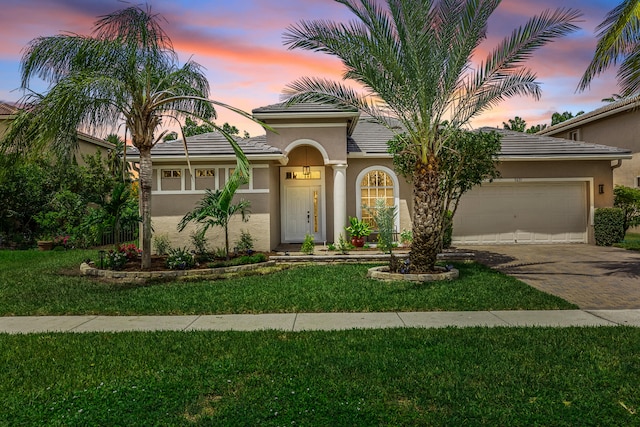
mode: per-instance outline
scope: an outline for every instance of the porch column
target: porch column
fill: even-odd
[[[339,235],[344,232],[344,228],[347,224],[346,205],[346,196],[347,192],[346,185],[346,164],[331,165],[334,171],[333,176],[333,187],[334,185],[333,194],[334,211],[333,220],[334,227],[333,238],[333,242],[336,243],[339,241]]]

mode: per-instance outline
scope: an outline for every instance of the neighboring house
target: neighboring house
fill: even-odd
[[[113,144],[101,139],[92,136],[82,132],[78,132],[78,148],[74,156],[79,164],[83,164],[82,155],[93,155],[98,151],[101,153],[102,157],[106,159],[109,152],[113,147]],[[8,128],[11,122],[15,118],[18,111],[18,108],[8,103],[0,102],[0,138],[2,137]]]
[[[373,206],[378,197],[398,207],[396,231],[411,228],[412,186],[394,172],[392,160],[386,144],[392,135],[391,131],[353,110],[315,104],[289,106],[273,105],[252,110],[254,116],[275,130],[254,138],[238,140],[250,162],[252,170],[250,182],[239,190],[236,197],[250,200],[252,214],[249,223],[232,222],[232,239],[236,239],[241,229],[248,230],[256,240],[256,249],[271,250],[283,243],[300,243],[308,232],[314,235],[316,243],[335,242],[343,231],[349,216],[366,217],[369,212],[362,206]],[[623,149],[489,128],[485,131],[495,130],[503,135],[499,166],[501,178],[474,189],[464,196],[454,222],[454,243],[539,243],[592,242],[593,209],[612,205],[613,181],[611,163],[631,158],[630,152]],[[167,232],[175,246],[189,243],[189,232],[177,233],[176,224],[203,196],[205,188],[220,189],[236,164],[230,145],[217,132],[186,138],[193,175],[188,170],[182,140],[159,143],[152,151],[154,181],[152,207],[154,232]],[[135,163],[137,151],[128,146],[128,158]],[[221,247],[222,241],[216,237],[215,244]]]
[[[537,134],[581,141],[598,144],[605,144],[631,150],[633,158],[623,162],[619,168],[614,169],[614,184],[632,187],[640,187],[640,95],[611,103],[595,110],[547,128]]]

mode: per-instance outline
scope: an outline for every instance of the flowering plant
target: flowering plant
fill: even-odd
[[[53,238],[53,246],[56,247],[62,247],[68,250],[71,246],[71,240],[69,235],[58,235]]]
[[[112,270],[121,270],[127,262],[127,258],[125,254],[119,251],[109,250],[105,255],[104,263],[106,268]]]
[[[167,267],[172,270],[184,270],[192,268],[196,265],[195,259],[193,255],[185,248],[177,248],[169,250],[169,254],[166,263]]]
[[[124,244],[119,246],[118,251],[118,252],[123,253],[127,260],[131,261],[137,259],[140,255],[142,251],[138,248],[137,248],[135,244]]]

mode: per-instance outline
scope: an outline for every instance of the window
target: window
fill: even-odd
[[[180,178],[182,174],[181,172],[183,171],[179,170],[162,170],[162,177],[165,178]]]
[[[640,177],[639,175],[636,179],[636,187],[639,187],[640,189]]]
[[[215,189],[215,169],[211,168],[204,168],[200,169],[195,169],[194,173],[195,177],[194,184],[194,189],[197,190]]]
[[[215,170],[213,169],[196,169],[195,174],[196,178],[214,177],[215,175]]]
[[[579,128],[578,130],[574,130],[569,132],[569,139],[575,141],[581,140],[580,139],[580,135]]]
[[[384,200],[386,206],[395,206],[394,181],[388,173],[382,170],[371,170],[364,175],[360,182],[361,210],[361,218],[371,226],[375,226],[370,210],[375,206],[378,199]]]

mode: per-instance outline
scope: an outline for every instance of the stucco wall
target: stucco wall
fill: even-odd
[[[594,187],[594,207],[603,207],[612,206],[613,202],[613,196],[612,191],[613,185],[613,181],[610,161],[559,161],[537,162],[514,162],[504,161],[499,166],[499,170],[502,178],[583,178],[593,177]],[[605,192],[599,195],[598,187],[601,183],[604,185]]]
[[[231,220],[229,230],[230,251],[234,249],[235,243],[238,239],[242,230],[247,231],[252,235],[254,241],[255,249],[261,251],[267,251],[271,249],[271,244],[269,230],[270,215],[266,213],[260,214],[252,214],[246,223],[242,222],[239,216]],[[178,232],[177,226],[182,218],[182,214],[178,216],[152,216],[152,223],[154,230],[154,235],[163,234],[167,234],[172,247],[187,247],[193,249],[190,236],[197,228],[195,224],[189,224],[182,232]],[[224,230],[220,227],[211,227],[206,235],[210,249],[220,248],[224,247]]]
[[[551,136],[569,139],[571,132],[577,130],[579,140],[587,142],[629,149],[634,153],[633,160],[623,160],[621,167],[614,170],[613,181],[615,185],[623,185],[637,188],[637,178],[640,174],[640,138],[640,110],[632,110],[612,115],[584,124],[580,124],[562,131],[547,134]]]

